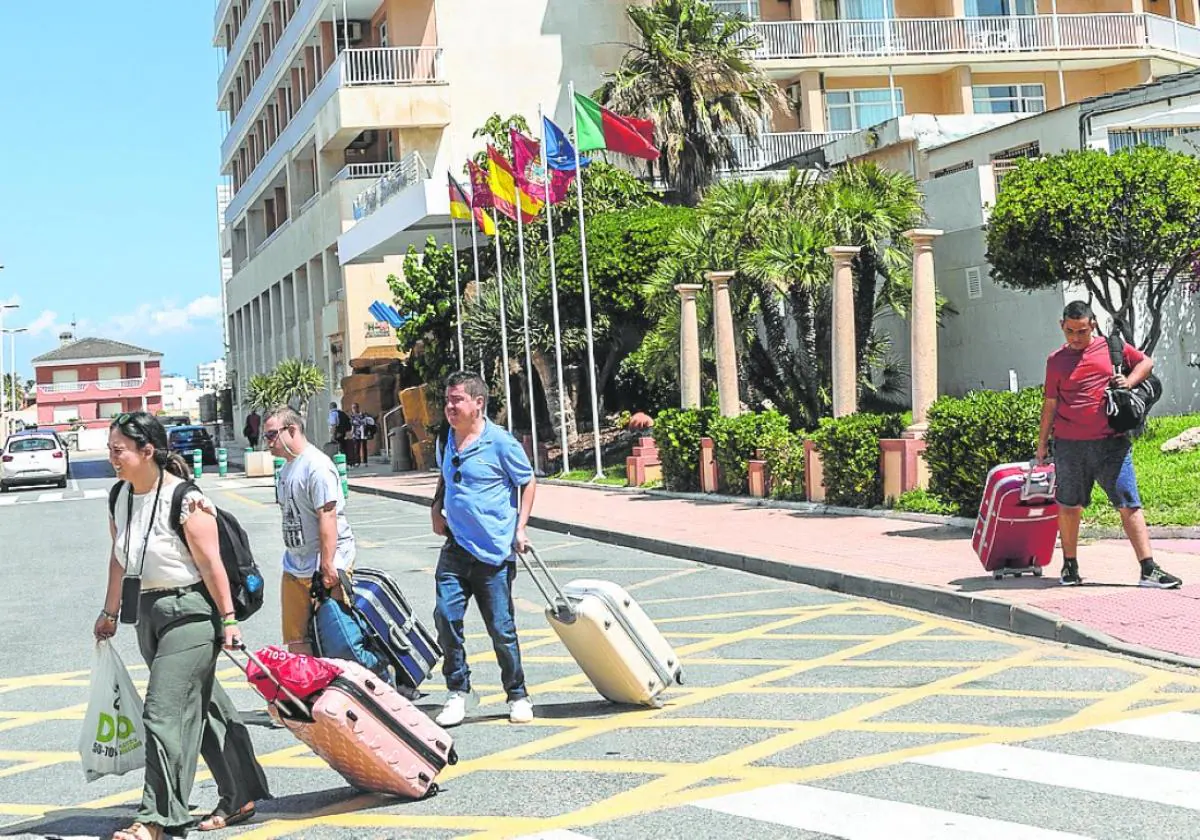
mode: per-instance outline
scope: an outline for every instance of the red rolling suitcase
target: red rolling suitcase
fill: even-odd
[[[1058,534],[1058,507],[1055,500],[1056,478],[1054,464],[1006,463],[995,467],[987,475],[984,492],[972,539],[972,546],[986,569],[998,580],[1006,576],[1020,576],[1027,572],[1040,577],[1044,567],[1050,563]]]

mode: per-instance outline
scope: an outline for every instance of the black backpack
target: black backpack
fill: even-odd
[[[1138,430],[1143,426],[1152,407],[1162,397],[1163,387],[1157,376],[1150,374],[1146,379],[1131,388],[1120,388],[1110,384],[1106,391],[1105,409],[1109,426],[1116,432],[1124,434]],[[1127,375],[1130,371],[1123,361],[1124,340],[1115,332],[1106,339],[1114,375]]]
[[[247,535],[237,519],[225,510],[216,508],[220,557],[228,579],[236,618],[240,621],[247,619],[260,609],[264,600],[264,579],[254,560]],[[172,528],[186,546],[187,542],[180,519],[183,500],[188,491],[198,487],[191,480],[184,480],[174,490],[169,515],[169,520]],[[115,517],[115,507],[121,487],[128,482],[117,480],[109,491],[109,515]]]

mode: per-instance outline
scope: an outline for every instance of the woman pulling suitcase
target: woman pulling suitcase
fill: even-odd
[[[215,664],[221,648],[233,649],[242,643],[226,573],[220,558],[217,525],[212,504],[197,488],[186,493],[179,518],[186,540],[177,536],[169,521],[173,492],[188,471],[182,458],[169,452],[165,429],[152,414],[137,412],[118,416],[109,429],[109,460],[121,482],[109,526],[113,541],[104,607],[93,628],[98,640],[112,637],[119,623],[135,624],[139,648],[150,670],[143,711],[147,745],[144,791],[136,822],[113,835],[113,840],[159,840],[166,835],[184,836],[191,827],[211,831],[244,822],[254,815],[256,801],[271,798],[265,776],[254,754],[250,737],[234,706],[215,678]],[[217,783],[219,801],[215,809],[196,825],[187,807],[201,755]]]

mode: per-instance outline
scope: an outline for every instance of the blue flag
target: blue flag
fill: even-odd
[[[575,151],[565,133],[554,123],[549,118],[543,117],[545,150],[549,169],[560,171],[575,171]],[[581,167],[590,164],[590,159],[581,155],[579,163]]]

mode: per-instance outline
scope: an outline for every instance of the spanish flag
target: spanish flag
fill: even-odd
[[[493,235],[495,231],[495,226],[491,218],[480,208],[474,207],[471,200],[452,174],[448,173],[448,183],[450,206],[450,214],[453,219],[468,220],[473,218],[480,231],[489,236]]]
[[[488,145],[489,185],[493,198],[495,208],[509,218],[516,220],[517,187],[512,166],[493,146]],[[520,196],[522,222],[532,222],[543,208],[543,202],[522,190]]]

